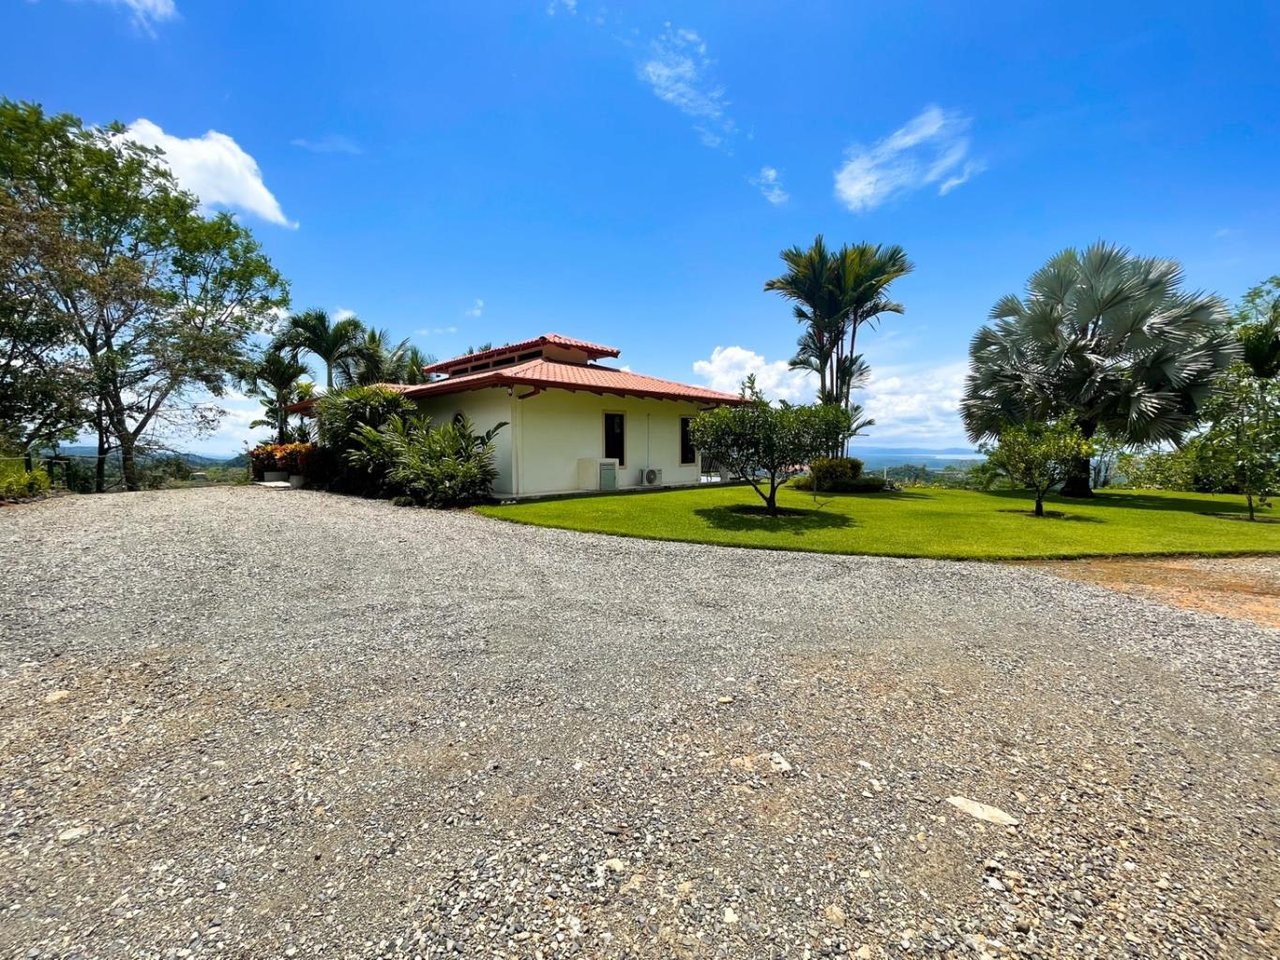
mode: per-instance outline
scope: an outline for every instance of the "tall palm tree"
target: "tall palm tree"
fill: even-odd
[[[240,385],[250,395],[261,397],[267,416],[263,421],[256,421],[252,426],[267,425],[276,429],[277,443],[285,443],[288,438],[288,405],[298,399],[301,378],[307,374],[307,367],[301,361],[274,349],[268,349],[251,363],[239,376]]]
[[[1101,429],[1126,445],[1179,440],[1196,425],[1201,404],[1212,394],[1215,379],[1240,355],[1240,346],[1230,328],[1226,305],[1216,296],[1181,290],[1183,275],[1176,261],[1134,256],[1127,249],[1099,242],[1082,251],[1067,249],[1053,257],[1028,280],[1025,298],[1010,294],[997,301],[990,314],[992,324],[981,327],[970,344],[970,371],[960,409],[968,434],[975,441],[993,438],[1007,425],[1039,420],[1071,419],[1088,440]],[[1088,458],[1079,462],[1062,491],[1068,495],[1091,496]]]
[[[325,364],[326,391],[332,392],[334,384],[334,373],[340,364],[351,359],[356,353],[365,330],[363,324],[354,316],[335,321],[324,310],[313,309],[289,317],[284,330],[277,336],[274,347],[297,359],[303,352],[312,354]]]
[[[408,361],[409,342],[407,338],[392,344],[388,330],[366,329],[352,351],[337,363],[337,380],[343,386],[368,386],[379,383],[404,383]]]
[[[828,249],[821,234],[808,249],[793,246],[780,254],[788,269],[786,273],[765,283],[765,290],[778,292],[794,303],[793,316],[805,326],[790,367],[812,370],[819,376],[819,395],[823,402],[849,406],[851,391],[859,386],[849,359],[855,357],[857,334],[863,326],[874,324],[883,313],[903,313],[902,305],[887,299],[888,286],[914,268],[901,247],[865,243],[842,246],[837,252]]]
[[[822,235],[818,234],[810,247],[806,249],[796,246],[783,250],[780,255],[788,270],[782,275],[764,283],[764,291],[777,292],[794,303],[793,312],[795,319],[807,326],[798,343],[798,352],[792,363],[793,368],[814,370],[819,376],[819,394],[826,397],[833,385],[830,380],[831,364],[839,329],[839,315],[842,309],[837,288],[833,282],[833,256],[826,246]]]

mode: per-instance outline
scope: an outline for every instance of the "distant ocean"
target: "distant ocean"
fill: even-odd
[[[971,449],[959,448],[930,449],[906,448],[861,447],[856,440],[850,446],[851,455],[864,461],[864,470],[872,471],[905,465],[926,466],[931,470],[942,470],[949,466],[967,468],[986,459],[983,455]]]

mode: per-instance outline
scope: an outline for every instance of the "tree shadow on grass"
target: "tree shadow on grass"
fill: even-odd
[[[1052,521],[1082,522],[1091,523],[1106,523],[1103,519],[1099,517],[1065,513],[1061,511],[1046,508],[1044,517],[1035,518],[1034,508],[1023,509],[1001,508],[996,512],[1020,515],[1030,518]]]
[[[856,525],[852,518],[838,513],[816,509],[779,508],[779,515],[775,517],[768,514],[764,506],[760,505],[734,505],[703,508],[693,511],[712,527],[720,530],[741,532],[789,533],[796,536],[803,536],[806,532],[827,529],[845,528]]]

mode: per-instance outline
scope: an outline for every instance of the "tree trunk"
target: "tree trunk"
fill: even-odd
[[[1249,519],[1251,522],[1255,521],[1255,514],[1254,499],[1252,493],[1246,493],[1247,500]]]
[[[97,447],[97,457],[95,467],[94,493],[105,493],[105,477],[106,459],[108,451],[107,429],[100,408],[96,415]]]
[[[776,483],[771,483],[770,491],[766,499],[766,505],[767,511],[772,518],[778,516],[778,510],[776,501],[778,488]]]
[[[1061,489],[1061,494],[1066,497],[1089,498],[1094,496],[1091,484],[1091,459],[1087,457],[1080,457],[1075,459],[1071,469]],[[1077,426],[1084,439],[1089,440],[1097,433],[1097,423],[1093,421],[1077,421]]]
[[[125,433],[118,437],[121,456],[121,464],[125,487],[127,491],[134,492],[141,489],[134,452],[134,438]]]
[[[1038,495],[1035,502],[1034,513],[1036,517],[1044,517],[1043,495]]]

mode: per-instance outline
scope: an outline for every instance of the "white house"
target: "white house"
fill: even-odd
[[[444,422],[463,412],[480,433],[506,420],[495,441],[495,496],[515,498],[600,490],[697,484],[701,473],[700,456],[689,441],[689,423],[698,413],[721,405],[741,403],[738,396],[603,366],[594,361],[618,356],[619,349],[548,333],[540,337],[438,362],[425,370],[439,377],[426,384],[396,387],[436,422]]]

